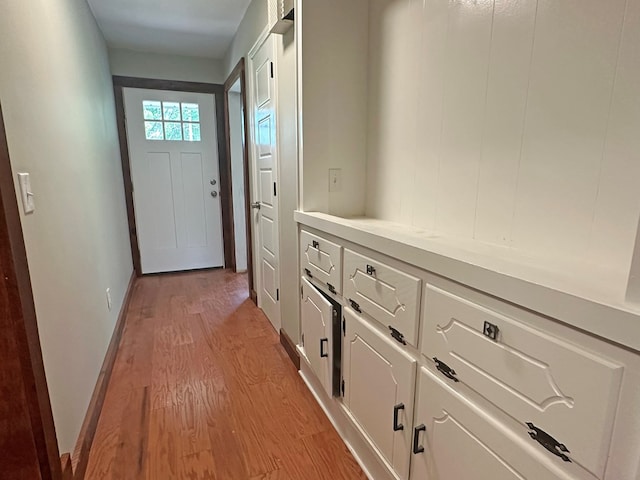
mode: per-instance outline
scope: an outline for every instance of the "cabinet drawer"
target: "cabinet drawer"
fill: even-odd
[[[521,424],[524,430],[529,423],[543,430],[568,449],[566,456],[601,479],[604,474],[621,385],[623,366],[581,346],[579,342],[582,334],[567,329],[566,338],[545,333],[518,319],[518,315],[534,315],[473,292],[474,302],[458,295],[469,292],[461,288],[457,295],[428,284],[426,293],[421,351],[428,358],[436,358],[455,371],[457,378]]]
[[[344,403],[359,427],[400,479],[408,479],[409,474],[411,426],[413,410],[416,368],[417,361],[396,346],[395,342],[379,333],[365,320],[349,309],[344,308],[345,334],[343,348],[345,392]]]
[[[435,479],[444,480],[486,479],[497,480],[596,480],[576,464],[566,464],[554,457],[550,458],[543,455],[527,435],[494,417],[485,405],[472,400],[425,368],[419,370],[419,383],[412,443],[411,480]]]
[[[302,275],[310,276],[329,286],[336,291],[331,293],[342,293],[342,247],[339,245],[301,229],[300,236],[300,263],[302,271]]]
[[[417,346],[418,324],[420,305],[421,279],[385,264],[349,250],[345,248],[344,257],[344,297],[355,303],[354,307],[369,315],[386,327],[392,327],[401,333],[409,344]]]

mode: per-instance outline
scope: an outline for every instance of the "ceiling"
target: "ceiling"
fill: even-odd
[[[222,59],[227,50],[251,0],[88,0],[109,47],[156,53],[184,55]]]

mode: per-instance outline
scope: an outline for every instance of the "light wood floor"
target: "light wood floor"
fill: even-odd
[[[248,300],[246,277],[221,270],[145,277],[136,283],[123,336],[91,453],[86,479],[119,479],[312,480],[366,479],[364,475],[302,381],[279,343],[279,338],[264,315]]]

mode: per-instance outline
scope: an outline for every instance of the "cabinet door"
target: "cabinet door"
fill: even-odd
[[[461,394],[430,371],[423,367],[419,373],[419,387],[413,433],[411,480],[463,480],[480,479],[503,480],[567,480],[592,477],[575,476],[569,471],[564,471],[562,461],[557,462],[542,455],[515,432],[498,421],[480,406]]]
[[[343,348],[345,392],[344,403],[359,427],[400,479],[407,479],[409,472],[411,432],[415,383],[416,361],[394,344],[392,340],[382,335],[354,312],[349,309],[344,309],[346,328]]]
[[[608,456],[614,419],[621,385],[623,367],[594,352],[584,349],[577,344],[532,328],[518,319],[516,310],[508,317],[477,303],[428,284],[426,296],[422,348],[424,356],[437,358],[456,371],[458,379],[522,424],[523,429],[528,424],[541,429],[567,448],[566,455],[574,462],[582,465],[598,477],[603,476]],[[500,308],[498,301],[486,299],[487,304]],[[572,339],[579,341],[579,334],[572,332]]]
[[[327,285],[329,289],[338,294],[342,292],[342,247],[321,237],[310,233],[301,229],[300,236],[300,263],[303,275],[311,276],[321,282]]]
[[[333,374],[333,359],[332,322],[334,310],[330,302],[309,282],[302,277],[302,289],[303,295],[301,311],[302,350],[313,371],[324,387],[328,395],[332,396]]]
[[[417,345],[419,311],[420,307],[420,296],[422,285],[421,279],[383,263],[346,249],[344,255],[344,297],[356,303],[359,310],[366,313],[386,327],[392,327],[401,333],[410,345]]]

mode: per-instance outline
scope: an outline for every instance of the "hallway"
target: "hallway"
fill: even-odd
[[[279,338],[265,317],[248,298],[246,276],[220,270],[141,277],[135,286],[122,339],[89,460],[86,479],[207,479],[224,480],[283,479],[299,480],[366,478],[306,387],[279,342]]]

